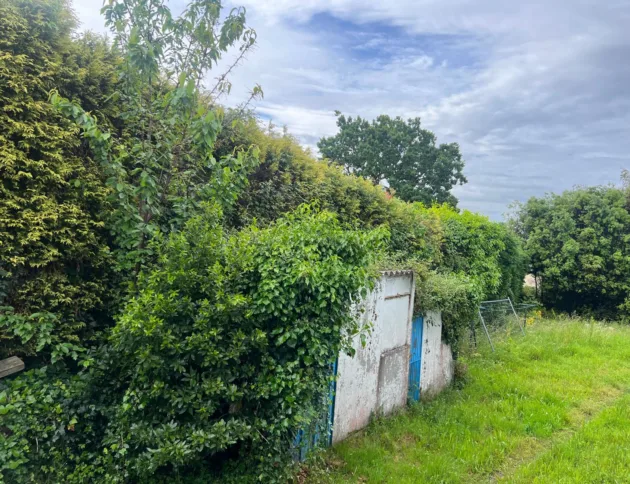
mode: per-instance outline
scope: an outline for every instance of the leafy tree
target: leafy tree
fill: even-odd
[[[569,312],[580,311],[603,317],[613,318],[630,315],[630,284],[627,276],[630,272],[630,215],[628,211],[626,193],[614,187],[587,187],[567,191],[560,195],[552,194],[542,198],[533,198],[518,208],[513,224],[522,237],[530,259],[531,271],[540,280],[539,297],[546,306]]]
[[[98,167],[81,141],[74,126],[58,114],[47,101],[48,91],[56,86],[61,93],[93,108],[98,105],[104,119],[115,118],[115,108],[105,98],[112,93],[115,82],[115,56],[102,38],[92,35],[84,36],[73,42],[71,34],[76,22],[64,0],[7,0],[0,3],[0,152],[0,307],[0,358],[12,355],[32,355],[51,346],[65,352],[100,326],[107,306],[112,300],[111,256],[102,214],[108,211],[107,192]]]
[[[447,205],[428,209],[439,216],[444,228],[444,236],[442,270],[447,269],[453,272],[467,275],[478,283],[482,297],[486,298],[505,297],[509,296],[514,299],[520,299],[526,269],[525,260],[517,235],[504,224],[492,222],[485,216],[467,211],[459,213]]]
[[[404,121],[401,117],[392,118],[386,115],[381,115],[371,122],[361,118],[346,117],[337,111],[337,125],[340,131],[337,135],[319,140],[318,147],[323,156],[344,167],[347,172],[368,178],[375,184],[385,181],[396,191],[397,196],[406,201],[418,201],[429,205],[434,202],[456,205],[457,200],[450,192],[455,185],[468,182],[462,172],[464,165],[457,143],[436,145],[436,138],[433,132],[421,128],[420,117]]]
[[[105,3],[102,12],[114,36],[114,42],[123,57],[119,67],[120,87],[115,97],[122,107],[124,129],[119,134],[109,132],[100,125],[94,114],[53,92],[50,101],[80,127],[106,175],[113,209],[106,221],[115,238],[117,270],[137,275],[144,264],[152,260],[151,241],[159,234],[180,227],[198,208],[201,201],[211,199],[220,200],[226,208],[246,181],[246,173],[256,162],[255,149],[227,154],[217,161],[213,155],[214,144],[222,126],[223,111],[215,106],[216,99],[230,88],[227,77],[232,65],[211,90],[204,90],[201,84],[229,47],[238,46],[239,52],[235,66],[255,44],[256,32],[245,26],[245,9],[233,9],[225,19],[221,18],[221,3],[214,0],[192,0],[178,17],[174,17],[162,0],[113,0]],[[256,86],[251,96],[261,95],[262,91]]]

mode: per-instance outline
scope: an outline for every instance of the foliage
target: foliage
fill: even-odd
[[[315,201],[323,207],[336,213],[342,220],[362,228],[386,226],[391,233],[386,257],[377,264],[380,269],[413,268],[422,280],[428,271],[435,271],[445,278],[450,278],[463,294],[467,291],[470,304],[480,298],[510,297],[514,300],[520,299],[526,266],[519,238],[505,225],[491,221],[486,217],[465,211],[461,213],[445,204],[428,208],[419,203],[409,203],[387,195],[382,189],[357,176],[343,174],[338,167],[315,161],[289,135],[262,131],[252,119],[237,133],[232,131],[230,139],[221,134],[217,143],[225,150],[252,143],[261,149],[261,163],[251,175],[248,190],[241,195],[231,224],[239,226],[256,219],[265,223],[303,202]],[[470,323],[470,315],[459,314],[452,317],[446,316],[445,338],[455,346],[463,328]],[[464,273],[466,282],[459,279]],[[425,296],[419,294],[417,300]]]
[[[444,227],[443,263],[444,269],[448,269],[456,273],[465,273],[479,285],[483,298],[493,298],[497,296],[509,296],[516,300],[520,299],[525,271],[525,258],[516,235],[504,224],[492,222],[485,216],[467,211],[459,213],[446,205],[429,209],[440,218]]]
[[[630,383],[630,368],[628,361],[629,326],[561,320],[542,320],[528,328],[527,338],[504,337],[496,342],[496,353],[487,346],[460,358],[468,367],[468,383],[460,388],[451,389],[433,400],[415,405],[405,412],[374,423],[358,436],[333,447],[327,455],[328,468],[321,469],[317,478],[306,481],[322,483],[391,482],[487,482],[491,475],[501,481],[527,484],[534,482],[625,482],[630,471],[630,458],[627,451],[630,441],[629,395],[624,390]]]
[[[519,239],[508,226],[491,221],[486,217],[466,211],[461,213],[445,204],[429,208],[419,203],[409,203],[387,195],[382,189],[357,176],[343,174],[337,167],[316,161],[288,135],[263,131],[251,120],[236,138],[225,139],[221,134],[217,143],[227,150],[249,144],[257,145],[261,151],[261,164],[251,173],[248,190],[242,193],[237,203],[238,208],[230,223],[236,226],[246,225],[254,219],[265,223],[305,202],[317,201],[323,208],[336,212],[342,221],[366,228],[386,225],[391,233],[388,262],[409,267],[418,260],[429,268],[443,272],[466,273],[479,283],[484,297],[499,295],[519,299],[525,268],[525,259]]]
[[[360,117],[354,119],[337,112],[337,124],[339,131],[338,135],[321,139],[318,146],[323,156],[344,167],[348,172],[368,178],[375,184],[386,180],[400,198],[409,201],[418,201],[427,204],[436,203],[448,203],[455,206],[458,200],[449,192],[456,185],[468,182],[462,172],[464,165],[457,143],[436,145],[436,136],[430,131],[423,129],[419,118],[410,119],[406,122],[399,117],[391,118],[386,115],[381,115],[370,123]]]
[[[123,55],[120,65],[120,87],[115,97],[124,107],[120,117],[124,120],[124,131],[117,137],[99,127],[96,117],[53,91],[51,103],[80,127],[102,168],[111,192],[110,199],[113,209],[106,221],[115,238],[115,251],[118,271],[137,273],[152,257],[151,241],[160,233],[178,228],[199,209],[200,201],[216,198],[228,205],[246,180],[244,174],[255,162],[256,152],[242,151],[235,156],[227,155],[217,162],[213,155],[214,143],[222,125],[222,111],[215,108],[214,99],[224,91],[229,91],[229,84],[223,75],[212,90],[204,92],[199,85],[229,47],[238,46],[240,53],[237,62],[254,46],[256,38],[255,31],[245,26],[245,9],[233,9],[226,18],[221,19],[221,4],[213,0],[191,0],[179,17],[174,17],[168,7],[158,0],[114,0],[105,3],[102,12],[114,36],[114,43]]]
[[[112,117],[115,111],[106,99],[115,81],[114,70],[115,57],[102,38],[90,35],[71,42],[70,34],[75,22],[64,0],[8,0],[0,3],[0,166],[0,306],[8,306],[1,312],[32,321],[31,313],[47,312],[54,315],[54,327],[49,334],[55,341],[76,345],[87,340],[99,326],[106,308],[114,296],[108,238],[101,213],[108,212],[107,193],[98,168],[76,134],[76,128],[59,116],[47,102],[47,92],[55,86],[67,96],[92,106],[99,105],[102,112]],[[41,346],[35,339],[20,337],[18,328],[0,324],[0,358],[12,355],[33,355],[40,350],[49,351],[48,345]]]
[[[67,341],[55,331],[59,323],[58,319],[54,314],[49,312],[33,313],[28,315],[16,314],[12,306],[0,306],[0,343],[7,346],[7,353],[12,350],[16,340],[25,347],[32,346],[36,352],[40,352],[45,348],[49,349],[52,363],[54,363],[61,357],[69,355],[76,360],[83,349],[82,347]],[[8,344],[2,340],[8,340]]]
[[[482,297],[480,287],[464,274],[430,272],[426,273],[416,270],[416,291],[414,313],[419,314],[425,314],[430,310],[441,311],[442,321],[442,338],[445,343],[450,344],[455,356],[457,356],[460,341],[465,330],[476,317]]]
[[[254,145],[260,149],[260,165],[250,174],[248,189],[240,194],[237,204],[237,208],[230,218],[231,225],[241,227],[255,220],[266,223],[296,208],[299,204],[317,202],[322,208],[335,212],[342,221],[359,227],[370,228],[386,225],[391,231],[390,251],[399,261],[413,256],[425,258],[438,266],[440,262],[443,231],[438,217],[420,204],[410,204],[389,196],[379,187],[360,177],[346,175],[337,167],[316,161],[289,135],[262,131],[254,119],[249,119],[237,132],[225,130],[220,134],[217,143],[221,152],[228,152],[241,146]]]
[[[350,310],[372,285],[376,260],[418,269],[418,310],[442,309],[446,339],[455,346],[472,306],[480,297],[517,290],[522,280],[522,254],[519,242],[505,226],[447,206],[405,202],[365,178],[344,174],[342,167],[317,161],[287,133],[262,129],[247,109],[249,101],[262,94],[258,86],[238,109],[224,111],[216,102],[231,89],[227,76],[254,46],[257,34],[246,26],[244,9],[234,9],[225,17],[217,0],[192,0],[177,18],[158,0],[109,0],[102,8],[115,45],[91,33],[71,39],[74,20],[65,0],[10,0],[0,5],[0,174],[0,357],[13,354],[35,355],[49,366],[0,382],[0,478],[12,482],[135,482],[282,481],[290,463],[290,445],[295,432],[317,421],[326,405],[331,363],[359,329]],[[367,129],[381,137],[390,165],[369,174],[356,165],[350,170],[378,181],[386,177],[402,199],[455,203],[449,189],[465,180],[458,145],[436,145],[434,134],[420,128],[420,122],[381,117],[371,125],[347,119],[348,129]],[[237,58],[208,90],[200,86],[229,48],[237,48]],[[106,328],[115,314],[116,326],[94,338],[94,332]],[[372,150],[365,169],[378,165]]]
[[[165,245],[157,245],[160,267],[140,278],[140,293],[129,302],[112,333],[109,344],[85,361],[86,370],[67,384],[60,380],[47,386],[39,380],[26,385],[20,378],[2,394],[4,436],[0,431],[0,452],[13,456],[4,469],[6,479],[76,482],[94,481],[119,482],[199,478],[216,479],[227,469],[234,482],[281,481],[290,459],[290,444],[295,431],[318,416],[325,401],[330,365],[342,348],[349,348],[351,336],[359,329],[350,307],[370,286],[373,274],[367,269],[386,233],[344,230],[333,214],[302,209],[265,229],[252,228],[230,235],[223,231],[216,210],[190,220],[183,231],[172,234]]]
[[[611,318],[630,314],[630,286],[627,275],[630,271],[630,220],[625,193],[621,190],[610,187],[575,188],[560,195],[549,195],[543,198],[533,198],[519,208],[514,224],[523,238],[525,247],[529,255],[532,273],[539,278],[541,301],[548,307],[569,312],[580,311]]]

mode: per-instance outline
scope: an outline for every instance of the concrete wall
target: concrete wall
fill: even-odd
[[[429,398],[437,394],[450,385],[453,379],[454,369],[454,363],[451,348],[442,342],[441,337],[442,324],[441,313],[433,311],[429,311],[424,317],[422,354],[421,369],[420,392],[421,398]]]
[[[344,440],[349,434],[365,427],[374,413],[386,415],[406,405],[409,385],[408,380],[414,295],[415,291],[413,273],[409,271],[392,271],[384,273],[375,288],[360,306],[361,325],[373,325],[364,348],[358,336],[354,341],[355,357],[344,354],[339,356],[334,410],[333,443]],[[422,349],[420,394],[422,399],[432,397],[450,385],[453,379],[454,366],[451,348],[441,341],[442,322],[440,312],[430,311],[424,316]]]
[[[366,426],[374,413],[387,414],[406,404],[408,386],[409,352],[414,291],[414,280],[412,271],[390,271],[383,274],[377,286],[360,306],[362,323],[373,325],[365,347],[361,346],[360,338],[355,338],[354,345],[356,352],[354,358],[344,354],[340,355],[338,362],[338,376],[335,395],[333,442],[341,441],[349,434]]]

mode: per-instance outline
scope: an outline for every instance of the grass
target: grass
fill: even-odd
[[[311,482],[355,483],[360,482],[378,483],[385,482],[408,483],[510,482],[519,483],[542,482],[630,482],[630,327],[568,320],[542,320],[531,326],[526,336],[506,335],[496,343],[495,354],[487,348],[465,354],[461,359],[468,367],[467,382],[445,392],[435,400],[418,404],[395,416],[373,422],[366,430],[352,437],[325,453],[323,462],[308,469],[306,478]]]

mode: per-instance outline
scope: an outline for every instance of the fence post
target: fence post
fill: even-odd
[[[508,300],[509,302],[516,319],[519,324],[520,327],[523,334],[524,335],[525,335],[525,331],[523,326],[517,314],[510,298],[508,296]]]
[[[494,353],[495,349],[491,339],[483,317],[480,309],[479,308],[478,313],[480,318],[486,335],[489,342]]]

